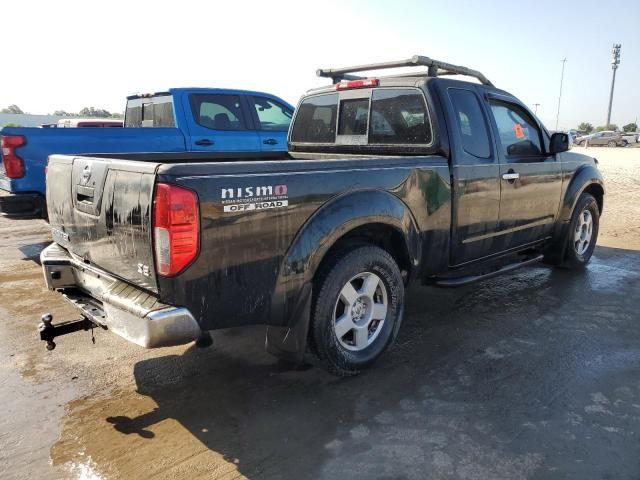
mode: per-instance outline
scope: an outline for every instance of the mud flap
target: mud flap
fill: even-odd
[[[544,253],[545,257],[544,262],[551,265],[559,265],[563,262],[568,244],[568,232],[570,221],[557,222],[556,229],[554,232],[553,238],[549,245],[545,248]]]
[[[310,321],[310,315],[312,295],[311,282],[304,285],[295,308],[290,318],[292,319],[292,325],[284,327],[272,326],[268,326],[265,341],[265,349],[273,355],[284,360],[296,363],[301,363],[304,357],[307,345],[307,340]]]

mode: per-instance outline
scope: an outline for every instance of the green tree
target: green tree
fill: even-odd
[[[121,113],[115,112],[111,114],[111,116],[112,118],[119,119],[123,118],[123,114]]]
[[[604,126],[600,126],[596,127],[596,131],[598,132],[607,130],[608,131],[616,131],[618,130],[618,126],[615,124],[611,124]]]
[[[633,133],[637,131],[638,127],[638,125],[634,122],[628,124],[623,126],[623,131],[626,132]]]
[[[79,116],[83,117],[102,118],[107,118],[111,116],[110,112],[106,110],[93,107],[86,107],[79,111]]]
[[[593,125],[592,125],[588,122],[583,122],[579,125],[578,126],[578,130],[583,130],[581,131],[589,133],[593,132]]]
[[[63,110],[56,110],[53,114],[53,115],[58,116],[74,116],[75,114],[67,112]]]
[[[7,122],[0,125],[0,127],[21,127],[21,125],[13,122]]]
[[[17,105],[13,104],[1,110],[0,113],[11,114],[23,114],[24,112]]]
[[[578,130],[583,131],[584,131],[588,134],[592,132],[594,128],[593,125],[587,122],[583,122],[578,125]]]

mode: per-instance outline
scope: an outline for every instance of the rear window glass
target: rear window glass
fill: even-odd
[[[369,106],[369,98],[363,98],[361,99],[354,99],[342,100],[340,103],[340,116],[338,126],[338,135],[367,135],[367,126]]]
[[[241,100],[239,95],[214,94],[195,94],[190,96],[190,100],[194,119],[198,124],[204,127],[217,130],[245,130],[245,124],[241,104]]]
[[[412,89],[382,89],[373,91],[371,102],[371,123],[369,133],[369,144],[429,144],[431,140],[431,130],[425,103],[421,93]]]
[[[339,100],[339,94],[329,94],[306,98],[300,105],[292,128],[291,143],[336,143],[336,133],[338,136],[338,143],[343,146],[351,144],[356,145],[427,145],[431,143],[432,135],[426,104],[423,95],[419,90],[406,88],[381,88],[362,93],[363,98],[344,98]]]
[[[125,127],[175,127],[175,123],[172,96],[170,95],[160,95],[160,96],[145,98],[136,98],[128,100],[125,116]]]
[[[338,94],[329,94],[327,95],[321,95],[305,99],[298,108],[291,135],[291,142],[310,143],[334,143],[336,136],[336,123]]]

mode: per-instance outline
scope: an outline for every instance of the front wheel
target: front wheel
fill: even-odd
[[[353,375],[372,364],[393,342],[402,320],[404,297],[404,286],[400,269],[389,253],[375,246],[360,246],[332,258],[319,273],[315,283],[310,336],[310,347],[325,368],[332,373],[342,376]]]
[[[570,268],[585,266],[590,260],[596,245],[599,229],[599,218],[600,214],[598,205],[596,199],[590,194],[584,193],[580,196],[573,213],[569,226],[565,257],[563,265]]]

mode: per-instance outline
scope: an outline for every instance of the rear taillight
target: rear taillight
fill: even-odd
[[[360,80],[355,80],[337,83],[335,87],[337,90],[341,90],[363,88],[376,87],[380,84],[378,79],[362,79]]]
[[[196,193],[186,188],[164,183],[157,183],[155,191],[153,219],[154,246],[156,269],[160,276],[173,276],[180,272],[196,258],[199,250],[199,216],[198,199]]]
[[[3,161],[5,171],[5,175],[9,178],[15,179],[23,177],[25,172],[23,159],[16,155],[16,148],[23,146],[26,142],[24,136],[18,135],[2,135],[0,138],[0,144],[2,149]]]

